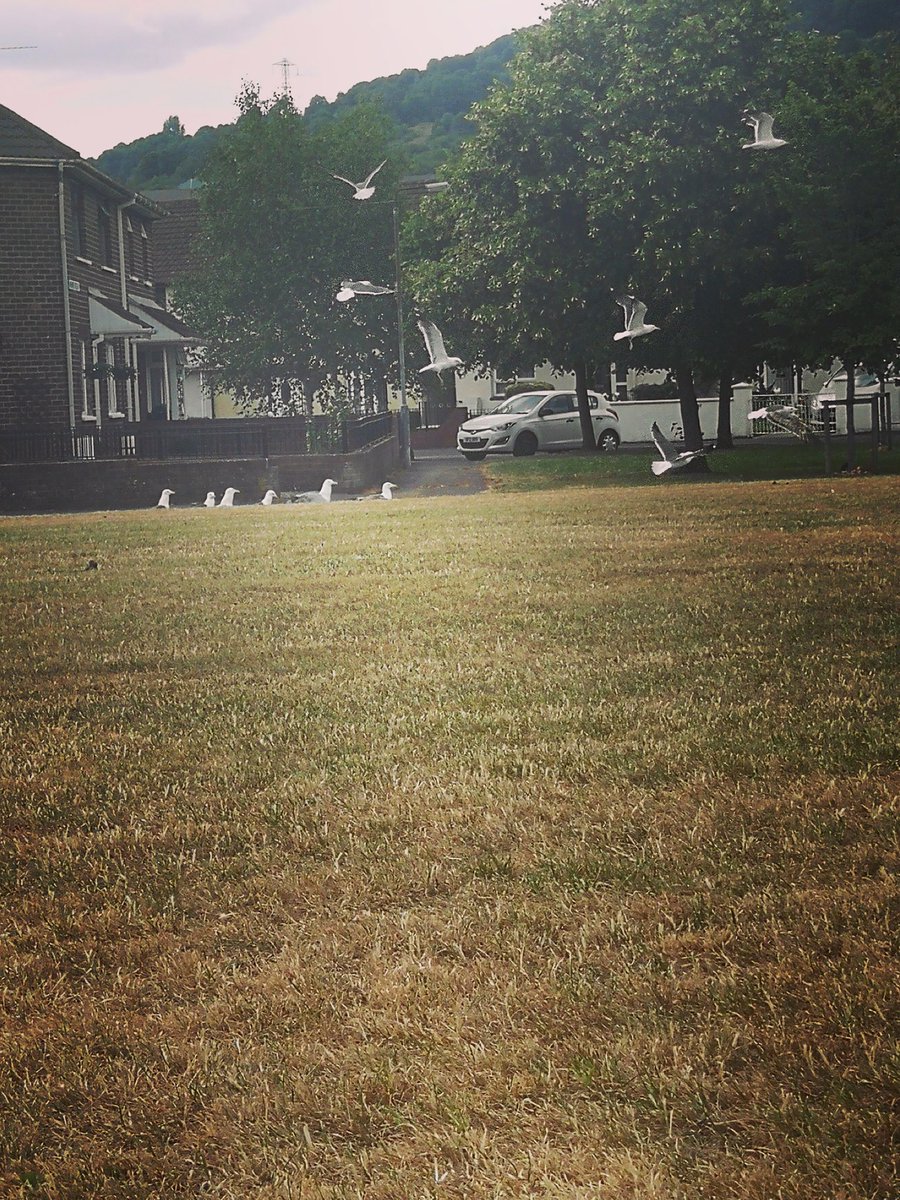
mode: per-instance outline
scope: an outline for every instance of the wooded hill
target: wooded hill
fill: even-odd
[[[396,126],[395,149],[402,155],[404,171],[409,174],[431,174],[465,134],[465,115],[476,101],[482,99],[493,82],[505,77],[507,64],[516,51],[516,38],[510,33],[470,53],[431,61],[424,70],[407,69],[396,75],[357,84],[331,102],[320,96],[313,97],[303,115],[317,127],[364,102],[381,107]],[[200,175],[211,146],[228,125],[202,127],[193,135],[186,134],[178,117],[167,118],[162,131],[106,151],[93,161],[99,169],[128,186],[143,190],[176,187]]]
[[[395,149],[407,174],[432,174],[466,134],[466,112],[485,95],[492,83],[506,77],[506,66],[517,50],[517,39],[510,33],[468,54],[432,60],[424,70],[408,69],[395,75],[357,84],[331,102],[320,96],[312,97],[304,116],[317,126],[361,103],[379,105],[396,126]],[[194,135],[186,134],[178,116],[169,117],[159,132],[103,152],[94,162],[100,170],[138,191],[176,187],[200,176],[208,153],[226,125],[201,127]],[[900,7],[895,0],[792,0],[800,26],[839,36],[848,50],[857,49],[861,43],[900,33]]]

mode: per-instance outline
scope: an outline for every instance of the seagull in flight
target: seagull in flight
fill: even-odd
[[[621,340],[628,337],[631,346],[633,338],[648,334],[659,329],[656,325],[644,323],[644,318],[648,307],[631,295],[625,294],[615,300],[624,309],[625,326],[624,330],[614,334],[614,340]]]
[[[752,421],[765,419],[777,428],[782,429],[805,442],[811,442],[815,439],[809,426],[799,411],[790,405],[780,405],[776,406],[764,406],[749,412],[748,419]]]
[[[336,295],[336,299],[341,302],[346,302],[353,299],[359,295],[385,295],[394,293],[394,289],[377,285],[368,280],[346,281],[341,282],[341,287]]]
[[[462,358],[448,356],[441,333],[433,322],[419,318],[417,324],[423,336],[430,361],[429,365],[419,369],[419,374],[433,372],[439,375],[445,370],[452,369],[462,365]]]
[[[706,456],[706,449],[677,452],[659,428],[658,424],[654,421],[651,428],[651,435],[662,459],[651,463],[653,474],[659,476],[672,470],[676,470],[686,467],[689,463],[698,458]]]
[[[749,125],[753,128],[754,136],[754,141],[743,144],[742,149],[773,150],[788,144],[785,140],[774,136],[773,131],[774,117],[770,114],[763,111],[755,115],[746,114],[744,123]]]
[[[175,494],[173,490],[165,487],[162,492],[156,507],[160,509],[164,509],[168,510],[170,507],[170,497]]]
[[[357,200],[365,200],[370,198],[375,192],[375,188],[371,185],[371,181],[380,170],[386,164],[387,160],[383,160],[362,182],[355,182],[350,180],[345,177],[335,174],[332,177],[341,181],[347,184],[354,189],[354,194],[353,198]]]

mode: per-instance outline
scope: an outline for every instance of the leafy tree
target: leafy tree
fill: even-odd
[[[523,52],[511,64],[511,81],[474,109],[473,132],[450,171],[453,187],[441,209],[421,213],[411,235],[423,262],[415,278],[424,304],[446,310],[446,320],[471,360],[486,366],[509,357],[548,361],[576,373],[585,445],[593,444],[585,390],[599,363],[614,356],[644,368],[671,367],[678,381],[687,445],[700,446],[701,436],[693,379],[696,368],[731,370],[754,319],[744,298],[765,279],[764,192],[742,150],[742,109],[763,104],[782,89],[780,55],[772,55],[773,42],[788,47],[786,16],[776,0],[725,0],[698,13],[695,0],[645,0],[638,9],[628,0],[565,0],[543,25],[525,36]],[[648,306],[660,332],[636,341],[631,352],[612,339],[622,317],[613,297],[633,290]]]
[[[865,52],[849,58],[842,56],[828,39],[808,43],[805,60],[788,89],[782,112],[791,141],[779,181],[781,246],[785,264],[785,279],[765,294],[772,327],[770,341],[774,354],[818,366],[839,359],[848,372],[848,396],[852,393],[857,366],[878,371],[897,358],[900,333],[900,169],[900,52],[893,50],[881,57]],[[852,458],[853,406],[847,406]]]
[[[291,411],[322,389],[335,400],[337,376],[354,372],[386,376],[396,371],[395,330],[391,306],[378,300],[342,305],[334,301],[342,278],[393,279],[393,240],[390,208],[378,201],[354,202],[348,187],[332,178],[332,172],[360,179],[387,153],[387,126],[378,114],[360,107],[321,131],[312,132],[285,96],[264,104],[255,89],[247,87],[239,100],[241,115],[230,135],[218,144],[203,175],[201,233],[194,272],[178,287],[178,303],[187,318],[205,335],[210,359],[245,406],[272,412]],[[390,197],[397,183],[397,167],[389,162],[378,175],[379,190]]]

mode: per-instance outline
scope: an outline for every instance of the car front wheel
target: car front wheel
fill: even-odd
[[[526,431],[519,435],[514,444],[513,453],[515,457],[529,456],[534,455],[538,448],[538,441],[536,436],[532,433]]]
[[[620,442],[619,436],[615,431],[610,429],[602,432],[598,437],[597,446],[600,451],[606,453],[617,452]]]

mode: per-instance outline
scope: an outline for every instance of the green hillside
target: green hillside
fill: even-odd
[[[466,134],[466,112],[484,96],[492,83],[502,78],[518,44],[511,33],[467,54],[432,60],[424,70],[408,69],[397,74],[357,84],[331,102],[320,96],[313,97],[304,114],[311,123],[319,126],[359,103],[379,104],[396,125],[396,150],[401,153],[405,171],[410,174],[432,174]],[[186,134],[177,115],[168,118],[161,131],[127,144],[121,143],[93,160],[102,171],[130,187],[143,190],[176,187],[200,175],[210,148],[226,125],[201,127],[194,135]],[[900,7],[895,0],[792,0],[800,26],[839,37],[851,52],[864,42],[900,33]]]
[[[320,96],[313,97],[305,111],[306,120],[318,127],[363,102],[380,106],[396,125],[396,147],[402,153],[405,170],[411,174],[432,174],[447,154],[458,145],[465,132],[465,115],[475,102],[483,98],[493,81],[504,77],[507,64],[516,51],[516,38],[510,33],[468,54],[431,61],[424,70],[407,69],[396,75],[357,84],[330,103]],[[230,126],[202,127],[193,136],[185,133],[178,117],[169,117],[161,131],[127,144],[121,143],[93,160],[99,169],[128,186],[143,190],[176,187],[200,174],[208,152],[221,131]]]

